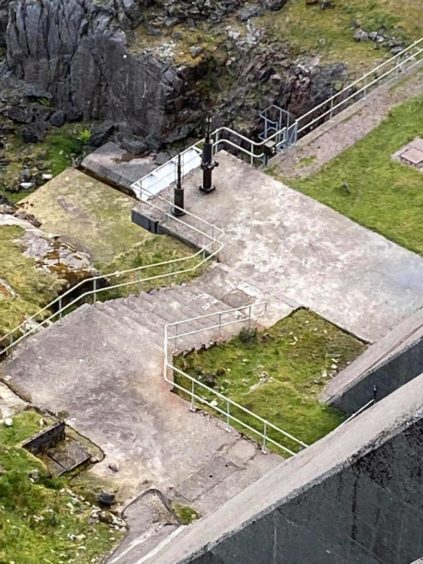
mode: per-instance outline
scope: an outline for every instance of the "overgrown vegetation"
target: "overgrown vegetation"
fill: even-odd
[[[408,249],[423,255],[423,175],[421,171],[392,159],[393,154],[417,136],[423,137],[423,96],[419,96],[393,109],[382,123],[363,139],[322,168],[318,173],[308,178],[288,180],[289,185],[333,208],[361,224],[383,235]]]
[[[7,163],[1,171],[0,188],[0,195],[6,196],[9,201],[17,202],[28,196],[28,193],[35,190],[35,185],[29,190],[17,190],[20,180],[21,171],[25,168],[30,170],[36,176],[36,172],[44,172],[56,176],[72,164],[74,160],[82,155],[88,141],[90,132],[88,128],[82,124],[65,124],[61,129],[51,129],[42,143],[24,143],[19,133],[8,136],[4,153]]]
[[[176,365],[190,375],[195,377],[208,387],[223,394],[246,408],[307,443],[313,443],[336,427],[344,418],[343,414],[333,408],[320,404],[317,399],[320,392],[330,379],[363,351],[364,344],[308,310],[300,309],[264,332],[245,333],[223,345],[214,346],[207,350],[177,357]],[[231,413],[254,428],[262,430],[255,419],[231,407]],[[203,395],[208,400],[225,409],[225,401],[215,399],[216,395],[197,386],[196,393]],[[270,430],[269,436],[296,451],[296,445]],[[176,374],[176,381],[188,389],[192,386],[185,378]]]
[[[258,20],[268,36],[276,40],[285,40],[300,53],[312,53],[319,54],[324,62],[345,62],[350,69],[360,73],[376,60],[385,56],[384,44],[376,45],[370,41],[357,43],[354,39],[354,26],[360,26],[369,31],[385,30],[390,34],[407,41],[412,41],[420,38],[423,22],[420,0],[405,0],[399,9],[396,0],[337,0],[333,3],[334,7],[324,10],[320,9],[320,5],[306,5],[305,0],[288,0],[287,4],[279,12],[268,12]]]
[[[52,478],[39,460],[20,447],[19,443],[40,430],[40,415],[29,410],[14,417],[12,428],[0,423],[0,562],[9,563],[30,564],[38,562],[53,563],[88,563],[99,562],[102,556],[108,553],[121,537],[122,533],[108,524],[92,519],[92,504],[86,500],[89,492],[74,494],[70,480],[66,478]]]
[[[187,525],[198,519],[200,515],[194,508],[190,506],[184,505],[175,501],[172,501],[172,509],[181,524]]]

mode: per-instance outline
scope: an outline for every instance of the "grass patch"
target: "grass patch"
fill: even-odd
[[[55,177],[62,172],[72,164],[72,159],[82,155],[88,139],[85,134],[87,130],[81,125],[70,127],[65,125],[62,130],[53,131],[48,134],[44,143],[46,150],[46,164],[49,168]]]
[[[423,96],[419,96],[393,109],[382,123],[363,139],[326,165],[316,174],[306,178],[286,181],[289,185],[331,207],[368,228],[423,256],[423,174],[412,167],[400,163],[391,159],[391,155],[417,136],[423,137]]]
[[[15,226],[1,226],[0,231],[0,246],[1,250],[0,261],[0,336],[11,330],[27,316],[34,314],[41,307],[56,297],[57,293],[57,279],[47,272],[37,269],[35,261],[22,253],[22,244],[18,241],[24,232],[22,228]]]
[[[185,525],[189,525],[194,521],[200,518],[200,514],[192,507],[181,504],[175,501],[172,501],[172,509],[181,524]]]
[[[316,156],[312,155],[311,156],[307,156],[300,159],[299,164],[301,167],[310,165],[311,164],[316,160]]]
[[[51,478],[40,461],[19,446],[19,443],[40,430],[40,416],[34,412],[28,411],[14,417],[12,427],[8,428],[0,424],[0,562],[30,564],[36,562],[55,563],[76,562],[81,563],[100,562],[102,556],[108,553],[123,534],[113,529],[109,524],[90,521],[91,504],[82,497],[72,492],[69,478]],[[38,479],[30,479],[30,473],[36,470],[38,474]]]
[[[307,443],[313,443],[336,427],[344,418],[343,414],[334,408],[320,404],[317,399],[320,392],[330,379],[363,351],[364,344],[308,310],[300,309],[264,332],[249,334],[245,332],[225,344],[212,347],[206,351],[196,352],[174,359],[177,366],[209,387],[221,393]],[[253,427],[261,430],[254,419],[240,412],[236,413],[232,409],[232,413]],[[182,377],[175,374],[177,383],[190,388],[190,384]],[[203,390],[201,394],[210,401],[215,400],[216,396]],[[271,431],[270,436],[281,443],[281,438]],[[286,447],[295,450],[295,446],[286,440]],[[225,410],[225,404],[219,400],[218,405]]]

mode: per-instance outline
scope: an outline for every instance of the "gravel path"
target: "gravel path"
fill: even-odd
[[[423,92],[423,69],[419,69],[401,82],[388,83],[378,88],[364,100],[356,104],[329,122],[303,138],[298,143],[289,153],[272,159],[271,163],[286,179],[304,177],[314,174],[327,162],[364,137],[382,121],[393,107]]]

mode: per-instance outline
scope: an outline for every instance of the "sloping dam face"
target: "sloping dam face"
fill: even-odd
[[[220,510],[192,526],[174,539],[171,548],[164,547],[154,558],[155,564],[178,562],[233,564],[279,563],[336,564],[345,563],[378,564],[410,563],[423,555],[423,473],[421,467],[423,455],[423,374],[341,427],[296,457],[273,470],[223,506]]]

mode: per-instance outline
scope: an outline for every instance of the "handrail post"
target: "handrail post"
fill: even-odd
[[[194,395],[195,391],[195,381],[193,378],[191,381],[191,396],[190,411],[195,412],[196,410],[195,403],[195,399]]]
[[[97,280],[95,277],[93,284],[93,302],[95,305],[96,301],[97,287]]]
[[[230,406],[229,399],[227,399],[226,404],[226,430],[227,432],[231,432],[229,421],[230,421]]]
[[[61,321],[62,317],[62,299],[60,296],[59,301],[59,312],[58,310],[59,316],[59,321]]]
[[[174,345],[174,349],[176,352],[177,343],[179,328],[179,323],[176,323],[175,328]]]
[[[168,379],[167,377],[168,367],[168,326],[166,325],[165,324],[163,341],[164,349],[163,369],[163,373],[165,381],[169,380]]]
[[[267,454],[266,446],[267,434],[267,424],[268,423],[264,422],[263,427],[263,439],[262,446],[261,450],[263,454]]]

